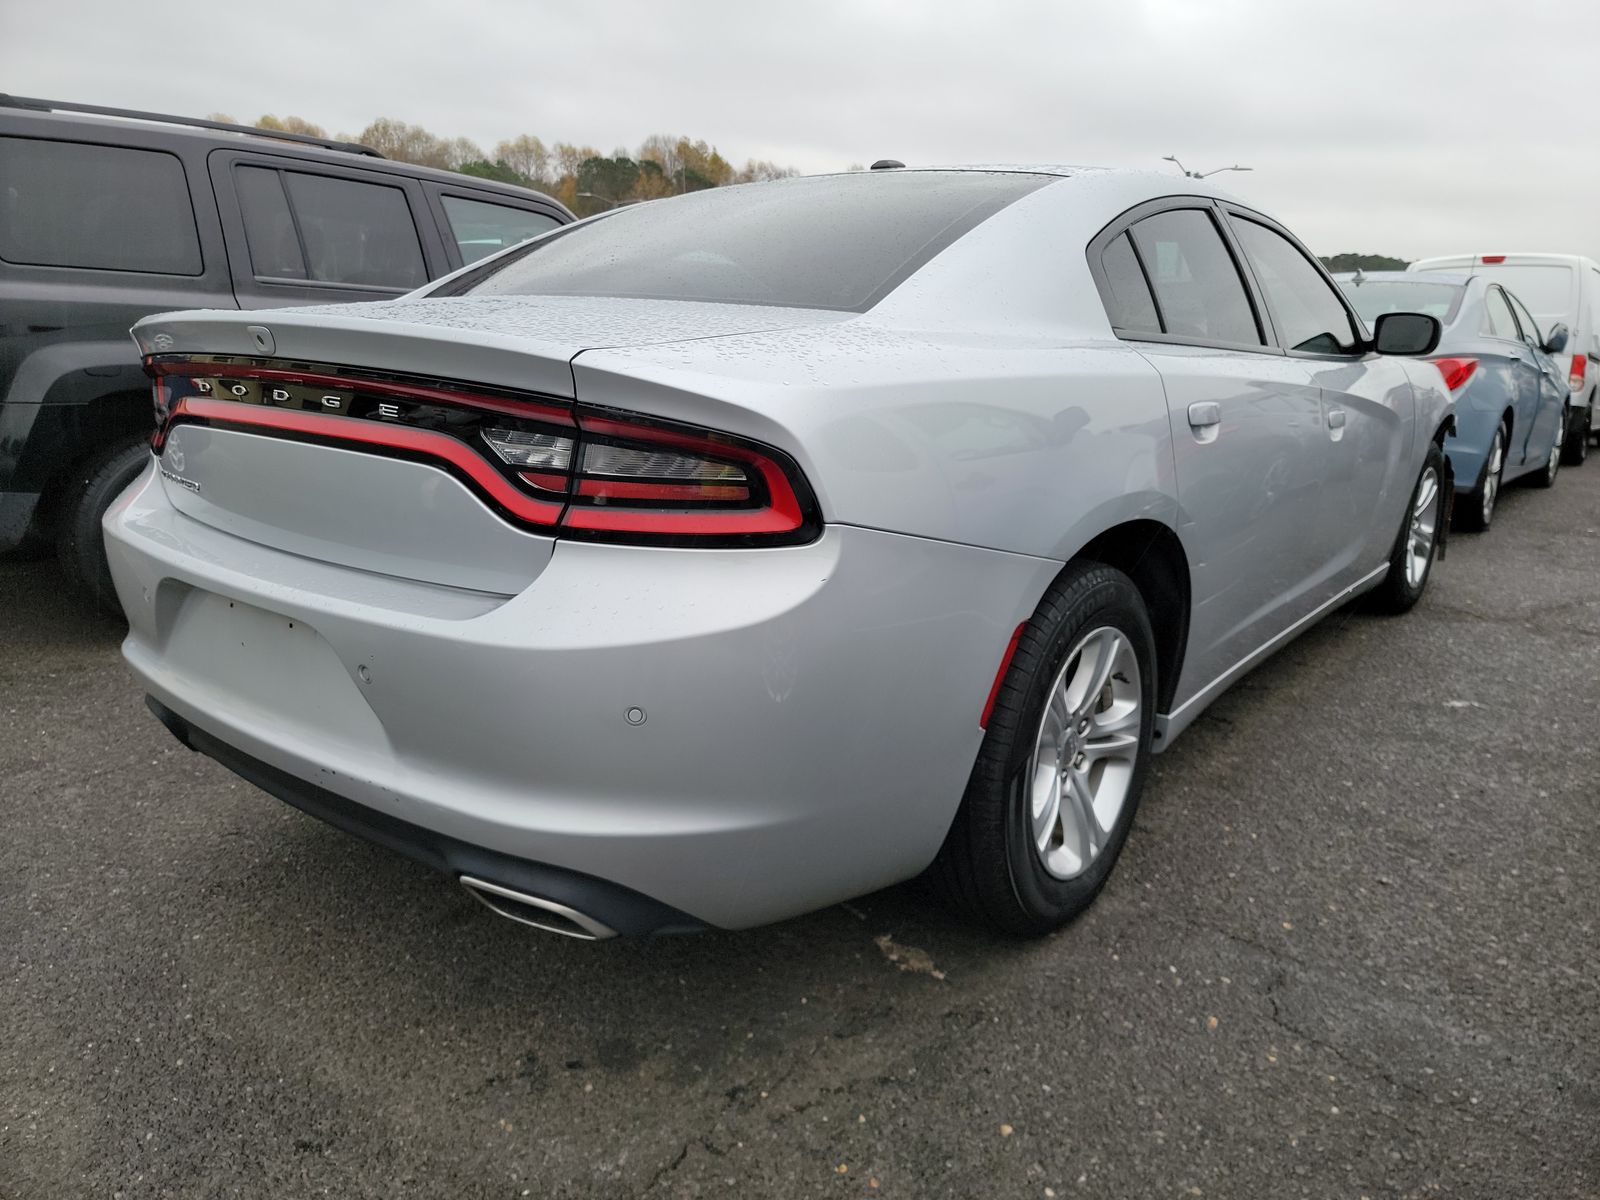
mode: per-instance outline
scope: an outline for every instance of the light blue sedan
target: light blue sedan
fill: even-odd
[[[1543,488],[1553,485],[1561,463],[1562,431],[1567,428],[1570,389],[1561,366],[1551,357],[1566,347],[1568,328],[1558,323],[1544,335],[1517,297],[1485,276],[1435,273],[1359,272],[1336,276],[1359,314],[1370,325],[1389,312],[1423,312],[1438,318],[1445,329],[1433,357],[1455,400],[1456,427],[1443,444],[1458,486],[1456,513],[1458,526],[1475,532],[1488,529],[1502,485],[1524,475]]]

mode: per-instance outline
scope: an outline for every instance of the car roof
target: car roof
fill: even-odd
[[[1434,270],[1433,264],[1474,268],[1514,265],[1557,265],[1577,267],[1588,266],[1600,269],[1600,265],[1587,256],[1542,252],[1508,252],[1504,253],[1459,254],[1422,258],[1411,264],[1409,270]],[[1491,258],[1497,261],[1483,261]]]
[[[341,144],[331,139],[329,145],[278,137],[271,131],[219,129],[178,123],[182,118],[165,119],[156,113],[146,118],[91,115],[68,111],[0,106],[0,121],[38,124],[53,129],[70,129],[77,138],[95,137],[113,145],[130,127],[165,138],[218,147],[231,147],[331,164],[339,164],[519,197],[537,195],[556,207],[561,205],[555,197],[516,185],[386,158],[374,151],[363,153],[356,143],[342,143],[352,149],[333,148]]]

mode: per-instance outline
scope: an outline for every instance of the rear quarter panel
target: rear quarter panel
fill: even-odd
[[[1119,344],[904,332],[850,325],[636,349],[587,351],[573,362],[578,401],[623,408],[733,432],[778,446],[796,458],[816,492],[826,520],[1064,560],[1107,526],[1140,517],[1175,524],[1177,503],[1166,403],[1160,377],[1145,359]]]

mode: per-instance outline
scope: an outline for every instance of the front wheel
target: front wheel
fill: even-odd
[[[1389,569],[1382,582],[1372,593],[1372,606],[1379,611],[1397,615],[1408,611],[1419,601],[1426,587],[1436,555],[1441,524],[1446,511],[1446,477],[1443,453],[1437,445],[1430,445],[1390,556]]]
[[[1151,752],[1156,689],[1154,638],[1141,594],[1126,574],[1105,565],[1082,563],[1068,566],[1021,631],[961,805],[932,871],[935,881],[957,907],[1006,932],[1035,936],[1059,927],[1087,907],[1104,884],[1122,848],[1137,807]]]
[[[1567,429],[1569,413],[1567,409],[1563,408],[1557,436],[1554,440],[1548,456],[1545,468],[1535,477],[1535,482],[1538,487],[1545,488],[1553,487],[1559,472],[1563,459],[1563,443],[1561,434]]]

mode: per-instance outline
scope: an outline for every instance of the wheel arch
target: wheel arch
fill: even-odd
[[[1110,527],[1086,543],[1068,562],[1094,561],[1110,566],[1128,575],[1140,592],[1151,621],[1157,656],[1157,714],[1170,711],[1175,696],[1187,645],[1191,611],[1192,586],[1189,562],[1177,534],[1165,524],[1151,519],[1135,519]]]
[[[134,436],[149,433],[153,427],[148,390],[130,390],[125,387],[77,398],[71,403],[41,407],[55,419],[34,444],[27,445],[23,454],[37,459],[28,465],[40,495],[36,527],[47,533],[82,464],[116,444]]]

